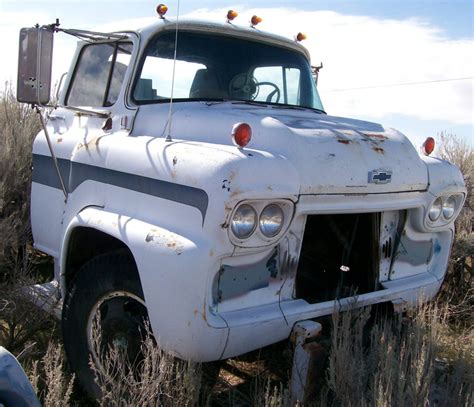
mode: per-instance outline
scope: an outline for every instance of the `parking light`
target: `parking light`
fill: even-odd
[[[250,141],[252,137],[252,130],[249,124],[245,123],[238,123],[233,126],[232,133],[232,139],[235,145],[241,148],[245,147]]]
[[[427,138],[424,142],[422,148],[423,153],[428,156],[434,151],[435,147],[435,141],[433,137],[427,137]]]
[[[238,13],[234,10],[229,10],[227,14],[227,22],[230,22],[234,20],[238,15]]]
[[[307,38],[306,34],[299,32],[296,37],[296,41],[299,42],[300,42],[307,39]]]
[[[164,15],[167,13],[168,9],[168,7],[164,4],[159,4],[156,9],[157,12],[161,19],[164,19]]]
[[[255,26],[262,22],[262,18],[256,15],[253,15],[251,19],[251,27],[254,28],[255,28]]]

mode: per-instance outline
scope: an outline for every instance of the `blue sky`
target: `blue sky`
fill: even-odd
[[[324,62],[324,68],[321,72],[320,92],[326,108],[332,114],[360,118],[379,122],[402,131],[417,145],[428,136],[434,136],[441,131],[454,133],[474,145],[474,79],[446,82],[422,83],[416,85],[383,87],[410,82],[421,82],[474,77],[474,2],[466,0],[303,0],[290,2],[279,0],[230,2],[211,0],[192,1],[181,0],[181,14],[223,21],[225,9],[234,8],[240,12],[239,23],[246,24],[252,12],[263,16],[261,29],[290,37],[300,31],[310,34],[305,44],[311,53],[314,63]],[[118,20],[155,16],[156,1],[94,0],[72,0],[26,1],[0,0],[0,33],[11,40],[6,48],[7,55],[0,69],[0,80],[15,80],[18,28],[36,23],[51,23],[57,16],[64,27],[90,29]],[[60,39],[55,46],[57,66],[67,71],[67,62],[74,45],[66,45],[66,40]],[[177,0],[168,1],[170,18],[176,15]]]

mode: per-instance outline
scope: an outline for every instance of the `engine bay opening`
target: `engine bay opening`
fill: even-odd
[[[312,303],[322,302],[378,290],[378,280],[380,213],[364,214],[309,215],[307,218],[300,257],[296,276],[295,287],[296,298],[300,298]]]

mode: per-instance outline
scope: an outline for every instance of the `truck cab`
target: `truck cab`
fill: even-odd
[[[93,36],[79,43],[57,105],[48,111],[47,124],[34,141],[31,216],[35,247],[54,257],[62,301],[62,326],[67,355],[82,384],[93,392],[93,377],[87,362],[89,354],[98,361],[91,340],[94,321],[98,319],[109,343],[121,343],[133,355],[138,352],[139,334],[144,318],[148,319],[159,347],[179,358],[202,362],[232,357],[288,338],[296,322],[318,318],[351,307],[389,302],[398,312],[435,296],[443,282],[454,233],[454,222],[464,202],[466,192],[461,172],[450,163],[421,154],[402,133],[379,124],[331,115],[325,112],[313,78],[309,53],[299,42],[238,25],[162,19],[146,27]],[[56,156],[54,161],[47,140],[48,135]]]

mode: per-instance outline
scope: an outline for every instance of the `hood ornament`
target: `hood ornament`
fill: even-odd
[[[369,183],[382,184],[386,184],[391,182],[392,175],[392,171],[380,169],[376,170],[373,170],[368,173],[368,181]]]

